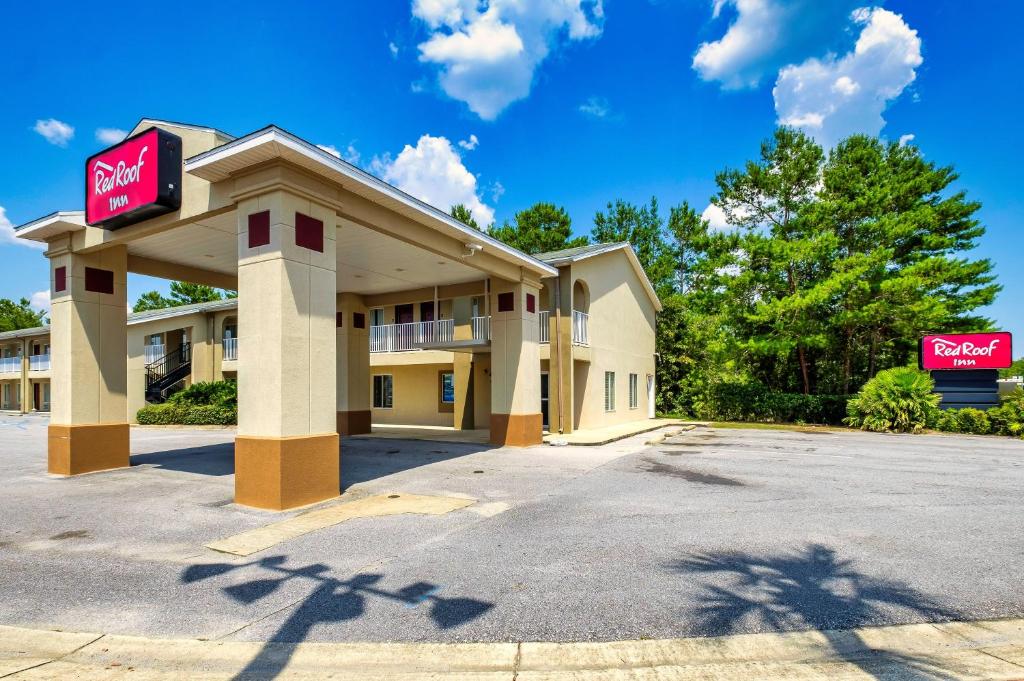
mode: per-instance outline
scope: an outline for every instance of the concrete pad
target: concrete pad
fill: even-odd
[[[597,446],[606,444],[632,436],[666,427],[686,425],[686,422],[673,419],[647,419],[643,420],[613,425],[601,428],[580,430],[567,434],[551,433],[544,436],[543,441],[549,444],[557,442],[578,446]]]
[[[351,519],[406,514],[442,515],[474,504],[474,499],[417,495],[413,494],[387,494],[374,496],[350,502],[317,509],[262,527],[207,544],[207,548],[240,556],[246,556],[266,549],[286,541]]]

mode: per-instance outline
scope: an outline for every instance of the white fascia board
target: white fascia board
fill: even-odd
[[[15,235],[19,238],[42,242],[48,238],[61,233],[86,230],[84,211],[59,211],[37,219],[19,226],[15,227]]]
[[[558,264],[568,264],[623,249],[634,270],[644,287],[657,312],[662,311],[663,306],[644,269],[631,245],[627,243],[616,243],[600,249],[553,261]]]
[[[185,171],[192,172],[234,155],[268,144],[278,144],[339,173],[362,186],[375,190],[425,216],[441,221],[458,232],[467,242],[482,242],[488,246],[513,258],[523,265],[548,277],[558,275],[555,268],[525,253],[507,245],[480,231],[467,226],[443,211],[405,193],[382,180],[320,149],[314,145],[275,126],[271,126],[200,154],[185,161]]]

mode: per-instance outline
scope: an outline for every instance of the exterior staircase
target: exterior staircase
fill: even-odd
[[[189,343],[183,343],[179,348],[146,365],[146,388],[145,392],[146,400],[151,403],[161,403],[166,401],[169,396],[181,389],[184,381],[191,373],[191,349]]]

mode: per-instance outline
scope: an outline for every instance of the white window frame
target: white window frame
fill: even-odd
[[[616,376],[614,371],[605,371],[604,384],[604,404],[606,413],[616,412],[615,396],[616,386]]]
[[[629,408],[632,410],[638,409],[638,374],[630,373],[629,376]]]
[[[388,410],[393,409],[394,395],[393,374],[373,374],[371,394],[372,404],[374,409],[384,409]],[[386,403],[384,389],[385,383],[384,378],[390,385],[390,404],[385,406]],[[378,406],[378,400],[377,379],[381,378],[380,387],[380,400],[381,406]]]

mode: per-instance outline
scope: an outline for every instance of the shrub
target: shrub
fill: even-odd
[[[865,430],[879,432],[919,432],[930,425],[937,423],[939,415],[938,404],[941,398],[938,394],[932,393],[933,381],[927,373],[912,368],[902,367],[881,371],[864,385],[858,394],[847,402],[846,424]]]
[[[829,395],[809,395],[773,391],[758,383],[739,381],[720,381],[709,384],[693,401],[693,413],[701,419],[771,423],[840,423],[845,410],[846,397]]]
[[[1003,435],[1018,436],[1024,439],[1024,389],[1018,388],[1004,398],[1000,406],[992,409],[987,412],[994,433]]]
[[[237,406],[237,383],[233,381],[218,381],[216,382],[202,382],[196,383],[174,394],[168,399],[168,403],[184,405],[203,406],[209,405],[233,407]]]
[[[943,412],[937,418],[936,424],[937,429],[947,432],[984,435],[992,432],[992,427],[989,417],[986,412],[973,408],[963,408],[961,409],[950,409]]]
[[[163,404],[151,405],[139,410],[137,414],[137,422],[142,425],[233,425],[237,423],[237,410],[234,406],[216,405],[202,405],[182,404],[169,401]]]

